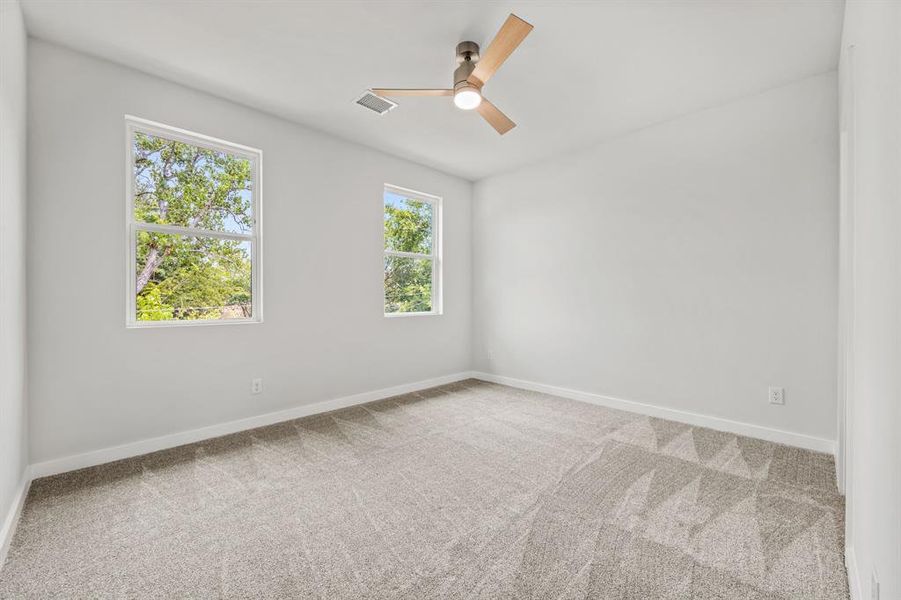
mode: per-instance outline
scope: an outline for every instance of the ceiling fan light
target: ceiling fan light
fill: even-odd
[[[471,110],[476,108],[480,105],[482,98],[478,89],[473,86],[464,86],[455,91],[454,98],[454,102],[457,107],[463,110]]]

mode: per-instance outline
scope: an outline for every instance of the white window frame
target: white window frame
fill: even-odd
[[[385,182],[381,199],[382,204],[383,258],[389,256],[419,259],[428,259],[432,261],[432,286],[431,311],[383,313],[389,318],[424,316],[437,316],[443,314],[443,286],[442,231],[443,224],[442,213],[442,207],[443,199],[438,196],[390,184]],[[385,249],[384,230],[384,195],[386,191],[413,200],[427,203],[432,206],[432,237],[431,254],[426,254],[394,251]],[[383,283],[382,304],[384,310],[385,299]]]
[[[126,172],[126,283],[126,326],[130,328],[200,326],[263,323],[262,246],[262,151],[209,136],[125,114]],[[139,132],[241,157],[251,161],[252,169],[251,199],[252,203],[253,225],[250,234],[227,232],[196,228],[136,222],[134,218],[134,161],[133,144],[135,132]],[[228,319],[141,321],[136,318],[136,235],[139,230],[162,233],[207,237],[251,242],[251,316],[246,318]]]

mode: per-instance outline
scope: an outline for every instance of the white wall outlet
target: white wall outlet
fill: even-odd
[[[785,405],[784,388],[780,387],[769,387],[769,403],[776,405]]]
[[[261,378],[256,378],[252,380],[251,387],[251,394],[260,394],[263,389],[263,382]]]
[[[871,587],[870,585],[871,593],[871,600],[880,600],[880,596],[879,583],[876,572],[874,570],[871,574]]]

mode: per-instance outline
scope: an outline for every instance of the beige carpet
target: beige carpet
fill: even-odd
[[[34,482],[0,580],[1,598],[338,598],[759,599],[768,598],[825,600],[848,597],[842,557],[843,503],[836,490],[832,458],[824,455],[491,384],[469,381],[328,414],[294,421]]]

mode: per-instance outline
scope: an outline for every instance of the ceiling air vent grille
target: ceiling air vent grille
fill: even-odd
[[[381,97],[368,90],[355,100],[356,103],[366,108],[381,114],[385,114],[397,106],[397,104],[391,101]]]

